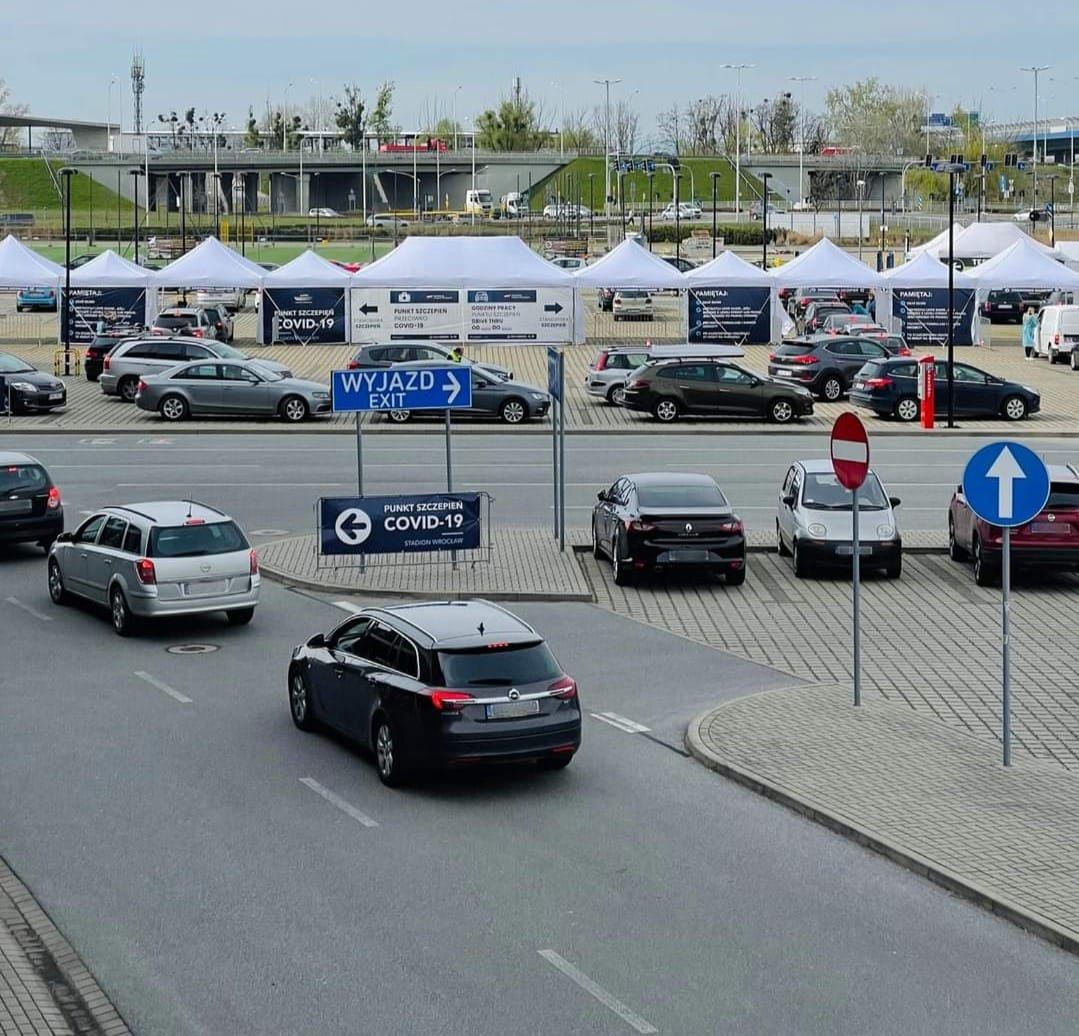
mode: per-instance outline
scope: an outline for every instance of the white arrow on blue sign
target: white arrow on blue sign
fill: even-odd
[[[331,372],[332,408],[334,412],[354,412],[469,408],[472,404],[472,388],[469,365],[455,367],[381,368]]]
[[[981,448],[970,458],[964,471],[962,486],[967,502],[976,515],[991,525],[1002,527],[1019,527],[1031,521],[1045,508],[1050,492],[1050,480],[1046,466],[1033,450],[1019,443],[1006,441],[991,444]]]

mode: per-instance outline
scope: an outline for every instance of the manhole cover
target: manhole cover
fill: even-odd
[[[265,536],[282,536],[287,534],[290,530],[284,529],[268,528],[270,529],[257,529],[252,531],[250,535]]]
[[[190,654],[198,654],[211,653],[219,650],[219,646],[211,644],[183,644],[170,646],[165,650],[169,653],[185,655]]]

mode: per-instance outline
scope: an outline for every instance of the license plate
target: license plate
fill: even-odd
[[[856,381],[853,386],[856,389],[865,389],[865,383],[860,381]]]
[[[1034,522],[1030,527],[1031,533],[1044,534],[1056,534],[1070,532],[1070,523],[1042,522]]]
[[[708,560],[709,556],[709,551],[702,549],[675,549],[667,552],[668,560],[672,562],[703,562]]]
[[[54,392],[49,394],[49,400],[60,400],[64,397],[62,392]]]
[[[201,582],[187,583],[185,586],[185,594],[192,597],[199,596],[207,596],[225,593],[228,585],[227,580],[214,580]]]
[[[837,546],[836,551],[837,555],[846,556],[853,556],[853,546],[845,544]],[[872,545],[859,544],[859,556],[871,555],[873,551]]]
[[[6,501],[0,501],[0,513],[20,513],[29,512],[32,508],[32,501],[28,500],[10,500]]]
[[[782,369],[777,369],[777,374],[781,376],[792,377],[794,373],[792,370]]]
[[[1010,310],[1014,307],[1010,304],[997,304],[997,308],[1001,310]]]
[[[485,705],[486,719],[498,719],[519,718],[538,714],[540,710],[540,703],[538,699],[503,702]]]

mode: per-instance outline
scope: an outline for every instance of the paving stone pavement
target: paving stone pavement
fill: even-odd
[[[486,597],[501,600],[592,601],[592,593],[569,544],[563,554],[548,530],[504,528],[493,530],[489,560],[474,564],[461,559],[456,570],[443,559],[440,563],[416,562],[416,556],[389,555],[370,560],[364,572],[352,558],[342,559],[342,567],[326,568],[329,558],[317,559],[315,535],[288,538],[259,546],[260,567],[265,574],[280,581],[329,593],[359,593],[395,597]]]
[[[956,564],[941,554],[905,554],[903,577],[897,582],[872,573],[862,583],[863,685],[889,700],[995,746],[1000,741],[1001,591],[975,586],[969,565]],[[824,682],[851,680],[851,581],[839,575],[803,580],[795,579],[789,561],[774,554],[753,554],[744,587],[730,589],[722,583],[675,576],[650,578],[633,587],[615,587],[609,564],[583,554],[580,560],[600,606],[644,623],[777,668],[803,679]],[[1079,660],[1065,631],[1079,626],[1079,578],[1069,574],[1016,576],[1011,612],[1012,639],[1013,747],[1016,755],[1048,761],[1079,772]]]
[[[78,956],[6,863],[0,858],[0,1034],[24,1036],[129,1036],[129,1029]]]
[[[1079,775],[1021,753],[1006,771],[995,747],[868,690],[859,709],[853,706],[848,682],[767,691],[731,701],[692,721],[685,743],[699,761],[881,852],[1075,953],[1079,948]]]

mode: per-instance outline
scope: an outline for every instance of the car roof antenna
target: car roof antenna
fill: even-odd
[[[189,520],[192,516],[192,506],[193,502],[189,497],[186,501],[188,505],[187,516],[186,516]]]

